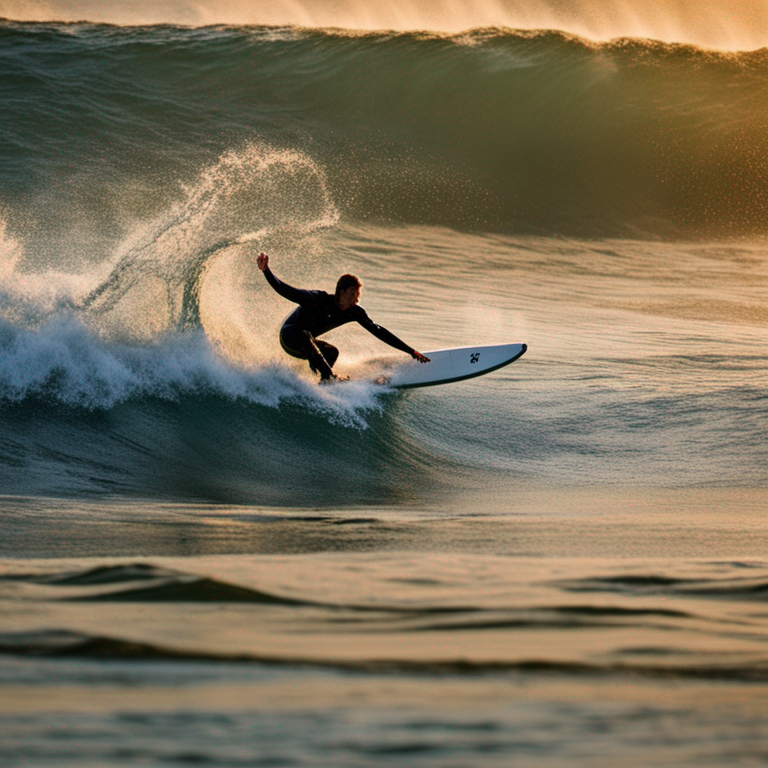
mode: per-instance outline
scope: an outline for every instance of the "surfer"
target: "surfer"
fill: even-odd
[[[280,342],[285,352],[294,357],[308,360],[312,371],[320,374],[321,382],[328,382],[339,379],[332,371],[340,351],[334,346],[317,338],[328,331],[350,322],[356,321],[378,339],[393,347],[409,354],[421,363],[429,363],[429,358],[412,348],[389,331],[371,320],[366,312],[358,303],[362,285],[356,275],[346,274],[339,278],[334,296],[322,290],[308,290],[295,288],[278,279],[269,268],[269,256],[261,252],[257,259],[257,265],[273,289],[284,298],[299,305],[285,320],[280,331]]]

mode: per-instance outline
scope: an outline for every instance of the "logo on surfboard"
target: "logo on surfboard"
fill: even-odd
[[[471,364],[475,364],[479,362],[480,357],[480,353],[472,353],[470,357],[470,362]]]

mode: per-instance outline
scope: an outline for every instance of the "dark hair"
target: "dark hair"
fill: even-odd
[[[337,282],[335,295],[338,300],[342,292],[352,287],[358,288],[363,285],[357,276],[352,274],[343,274]]]

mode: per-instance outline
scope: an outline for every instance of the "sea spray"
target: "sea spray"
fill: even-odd
[[[708,2],[704,13],[698,0],[668,0],[662,3],[644,0],[401,0],[397,3],[372,3],[365,0],[279,0],[257,4],[235,0],[176,0],[172,3],[158,3],[151,0],[136,0],[128,4],[106,4],[97,0],[87,0],[74,3],[69,0],[5,0],[1,14],[8,18],[31,21],[88,21],[128,25],[173,24],[197,26],[206,25],[259,25],[340,28],[351,30],[425,30],[456,33],[479,27],[522,29],[559,29],[595,40],[632,36],[687,43],[708,47],[746,50],[764,46],[768,35],[768,10],[752,0],[715,0]]]
[[[333,225],[338,216],[328,195],[323,174],[309,158],[295,151],[279,151],[265,145],[250,145],[241,150],[226,152],[217,163],[203,172],[195,183],[187,186],[185,198],[157,220],[143,227],[121,247],[110,275],[82,301],[90,320],[95,320],[102,328],[110,326],[110,315],[120,314],[120,321],[135,324],[122,330],[139,336],[154,336],[161,331],[197,326],[200,322],[199,304],[206,273],[217,256],[231,248],[264,247],[277,243],[288,258],[318,230]],[[153,321],[148,328],[147,314],[136,307],[144,299]],[[122,305],[128,303],[127,313]]]
[[[328,194],[323,172],[304,154],[251,144],[226,153],[185,188],[185,198],[154,220],[139,227],[121,244],[111,262],[81,276],[48,270],[38,274],[17,269],[24,254],[23,244],[9,235],[4,222],[0,234],[2,321],[0,328],[0,401],[6,404],[37,400],[78,408],[105,410],[130,400],[214,397],[274,407],[288,399],[324,415],[332,422],[365,429],[367,411],[380,409],[382,390],[360,383],[336,391],[318,390],[309,377],[305,381],[281,354],[275,355],[279,314],[273,293],[260,281],[263,295],[242,297],[244,274],[258,275],[252,251],[276,248],[286,267],[296,260],[306,268],[316,245],[316,233],[337,223],[338,214]]]

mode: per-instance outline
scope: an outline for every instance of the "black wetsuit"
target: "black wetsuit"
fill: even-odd
[[[371,320],[364,309],[356,304],[343,311],[337,303],[335,296],[324,291],[298,289],[281,282],[268,267],[264,272],[265,277],[274,290],[285,298],[299,305],[285,320],[280,331],[280,339],[283,349],[292,356],[308,360],[313,371],[318,372],[324,380],[332,377],[332,367],[340,354],[336,347],[316,338],[328,331],[350,322],[357,322],[377,338],[395,348],[413,355],[415,350],[389,331]]]

